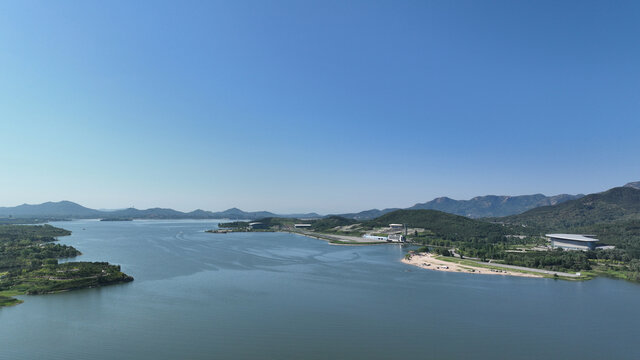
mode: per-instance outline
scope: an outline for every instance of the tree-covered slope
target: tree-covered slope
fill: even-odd
[[[553,205],[582,197],[582,194],[576,195],[563,194],[552,196],[546,196],[542,194],[536,194],[532,195],[510,196],[489,195],[476,197],[469,200],[457,200],[446,197],[442,197],[423,203],[418,203],[404,210],[436,210],[452,214],[464,216],[471,218],[497,217],[518,214],[537,207]],[[355,213],[340,214],[340,216],[357,220],[370,220],[394,211],[399,210],[399,208],[388,208],[383,210],[373,209]]]
[[[543,228],[547,230],[568,230],[600,223],[607,223],[626,220],[640,219],[640,190],[632,187],[617,187],[601,193],[591,194],[576,200],[569,201],[556,205],[536,208],[520,214],[501,218],[500,220],[506,223],[521,224]]]
[[[81,252],[70,246],[55,243],[56,237],[70,235],[69,231],[48,225],[41,226],[21,225],[0,225],[0,306],[13,305],[20,301],[10,297],[17,294],[40,294],[106,285],[116,283],[132,281],[133,278],[121,272],[120,266],[102,262],[72,262],[58,263],[58,259],[78,256]]]
[[[510,229],[498,224],[495,224],[434,210],[397,210],[369,221],[363,222],[363,226],[374,227],[382,227],[394,223],[406,224],[410,228],[423,228],[429,231],[435,235],[446,239],[463,241],[471,241],[475,239],[490,239],[494,240],[510,233]]]
[[[493,217],[505,216],[514,214],[518,214],[536,207],[553,205],[579,198],[583,195],[572,195],[564,194],[553,196],[546,196],[542,194],[535,194],[533,195],[511,196],[500,196],[494,195],[480,196],[467,200],[456,200],[446,197],[441,197],[425,203],[417,204],[407,209],[431,209],[464,216],[472,218]]]
[[[324,218],[315,220],[311,222],[312,228],[316,231],[320,231],[320,232],[329,230],[338,227],[346,226],[351,225],[358,223],[358,221],[351,219],[346,218],[339,216],[329,216]]]
[[[393,211],[400,210],[399,208],[388,208],[382,210],[376,209],[372,209],[363,211],[356,213],[349,213],[337,215],[341,217],[346,218],[357,220],[370,220],[378,217]]]

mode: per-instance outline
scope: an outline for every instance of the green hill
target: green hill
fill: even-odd
[[[588,234],[594,234],[600,241],[602,245],[615,245],[615,250],[600,250],[588,252],[585,256],[589,259],[589,265],[586,269],[592,268],[598,274],[631,280],[640,281],[640,190],[633,186],[627,186],[614,188],[601,193],[591,194],[579,199],[552,206],[533,209],[522,214],[500,218],[504,222],[510,224],[522,224],[540,233],[553,231]],[[506,260],[514,263],[513,259]]]
[[[381,216],[375,219],[363,222],[363,226],[370,228],[388,226],[389,224],[396,223],[406,224],[408,228],[424,228],[435,236],[450,240],[459,241],[470,241],[482,239],[486,239],[492,241],[496,241],[506,235],[512,233],[511,229],[501,225],[478,220],[471,219],[463,216],[455,215],[435,210],[397,210]]]
[[[576,200],[572,200],[552,206],[539,207],[520,214],[500,218],[500,221],[511,224],[521,224],[540,228],[546,230],[570,230],[600,223],[609,223],[617,221],[640,219],[640,190],[632,187],[617,187],[601,193],[591,194]]]
[[[333,215],[327,217],[316,220],[311,222],[312,227],[315,231],[319,231],[321,232],[329,230],[338,227],[352,225],[358,223],[358,221],[351,219],[346,218],[339,216]]]
[[[583,227],[575,228],[575,233],[595,234],[602,243],[609,245],[615,245],[617,249],[626,249],[631,258],[640,258],[640,219],[635,219],[633,220],[623,220],[606,223],[601,223],[589,225]]]

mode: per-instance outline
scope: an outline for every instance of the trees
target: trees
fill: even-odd
[[[66,230],[57,228],[47,225],[43,226],[11,225],[0,225],[0,284],[0,292],[11,289],[20,293],[37,294],[95,286],[111,283],[132,281],[133,278],[121,272],[120,267],[106,263],[71,262],[59,264],[57,259],[77,256],[81,252],[70,246],[50,243],[56,240],[53,236],[61,236],[71,234]],[[0,306],[15,304],[17,300],[0,296]]]

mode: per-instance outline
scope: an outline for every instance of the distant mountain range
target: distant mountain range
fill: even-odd
[[[218,212],[205,211],[200,209],[189,212],[183,212],[166,208],[154,208],[143,210],[132,208],[113,210],[99,210],[91,209],[69,201],[61,201],[32,205],[25,204],[14,207],[0,207],[0,218],[27,218],[64,219],[87,218],[122,219],[216,219],[249,220],[271,217],[303,218],[319,218],[323,216],[316,213],[292,214],[277,214],[266,211],[246,212],[239,209],[233,208]],[[542,194],[515,196],[501,196],[491,195],[475,197],[469,200],[456,200],[446,197],[442,197],[404,209],[396,208],[389,208],[381,210],[373,209],[355,213],[339,214],[339,216],[360,221],[374,219],[386,214],[399,210],[435,210],[471,218],[493,218],[514,216],[519,214],[523,214],[522,221],[525,214],[541,214],[549,208],[556,209],[565,209],[557,206],[566,203],[574,204],[578,200],[600,194],[591,194],[586,197],[582,194],[574,195],[563,194],[552,196],[546,196]],[[617,189],[640,190],[640,181],[629,183]],[[508,219],[517,221],[521,218],[513,217]],[[538,211],[531,213],[532,209]]]
[[[0,207],[0,217],[26,218],[33,217],[69,218],[95,218],[100,217],[108,212],[103,212],[87,208],[76,203],[68,201],[61,201],[59,202],[48,202],[36,205],[25,204],[14,207]]]
[[[573,195],[563,194],[552,196],[546,196],[542,194],[535,194],[533,195],[511,196],[501,196],[491,195],[475,197],[469,200],[456,200],[446,197],[437,198],[428,202],[415,204],[415,205],[404,210],[436,210],[452,214],[459,215],[471,218],[498,217],[518,214],[537,207],[554,205],[583,197],[583,194]],[[373,219],[388,213],[398,210],[400,208],[389,208],[382,210],[373,209],[357,213],[343,214],[339,216],[359,220],[366,220]]]
[[[248,220],[269,217],[317,218],[322,216],[315,213],[297,214],[275,214],[267,211],[247,212],[234,208],[219,212],[213,212],[198,209],[187,213],[165,208],[154,208],[142,210],[131,208],[109,211],[104,211],[87,208],[76,203],[68,201],[61,201],[59,202],[47,202],[42,204],[34,205],[25,204],[14,207],[0,207],[0,217],[9,218],[44,218],[67,219],[90,218],[121,219],[234,219],[232,220],[244,219]]]

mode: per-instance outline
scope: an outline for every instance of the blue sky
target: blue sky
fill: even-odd
[[[640,179],[640,1],[196,1],[15,1],[0,2],[0,206],[68,199],[93,208],[150,207],[220,210],[234,206],[247,210],[341,212],[388,207],[405,207],[440,196],[462,199],[484,194],[591,193]]]

